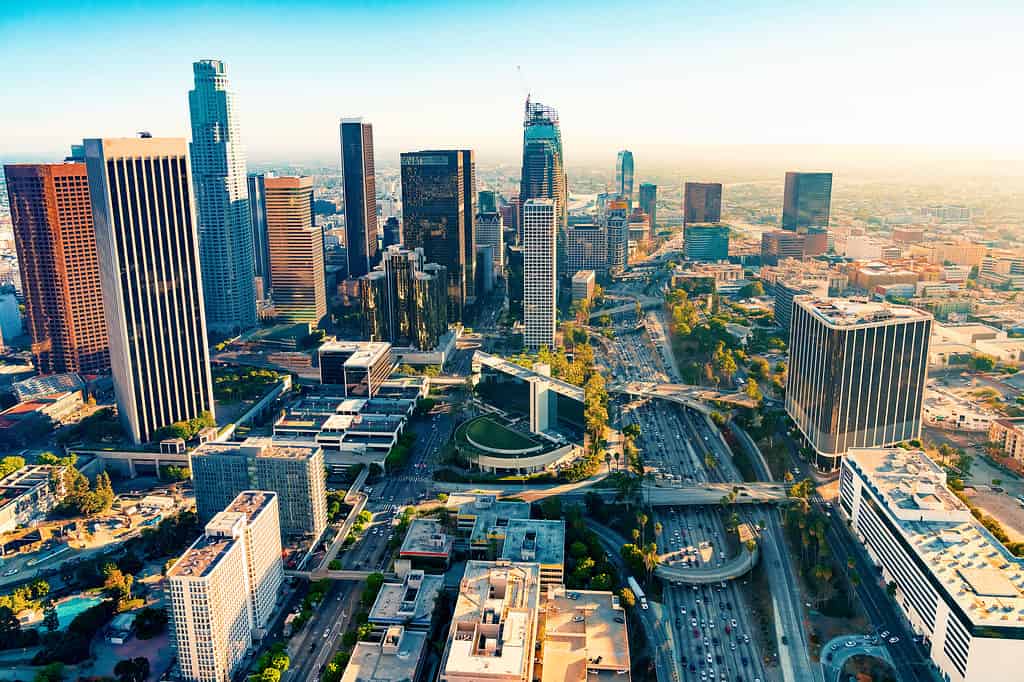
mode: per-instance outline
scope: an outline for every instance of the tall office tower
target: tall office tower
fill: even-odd
[[[786,409],[816,453],[816,466],[830,472],[839,466],[843,454],[850,448],[880,447],[919,437],[932,317],[914,308],[869,302],[859,299],[798,297],[794,301],[790,331],[790,355],[789,378],[786,393]]]
[[[190,148],[198,223],[200,257],[208,328],[218,332],[232,332],[252,328],[257,322],[254,280],[253,239],[246,178],[246,161],[240,139],[234,94],[230,91],[223,61],[201,60],[193,64],[195,87],[189,94],[192,137]]]
[[[326,525],[325,473],[323,452],[319,445],[276,441],[269,438],[251,437],[240,443],[206,443],[193,450],[190,459],[196,498],[197,513],[204,523],[230,504],[240,492],[253,489],[271,491],[278,494],[281,535],[286,536],[319,536]]]
[[[531,351],[543,347],[554,348],[557,300],[556,236],[557,203],[551,199],[530,199],[523,205],[524,245],[524,346]]]
[[[403,205],[403,229],[404,245],[410,249],[423,248],[425,260],[446,267],[449,280],[448,304],[450,321],[461,321],[466,298],[466,204],[464,195],[466,184],[465,154],[458,150],[439,150],[401,153],[401,166]]]
[[[476,240],[477,246],[493,246],[494,266],[495,273],[500,276],[504,269],[504,226],[501,214],[497,212],[481,212],[476,215]]]
[[[762,233],[761,258],[762,265],[774,266],[786,259],[802,259],[805,254],[805,244],[806,236],[788,231],[777,230]]]
[[[517,214],[518,204],[510,202],[500,207],[498,212],[501,214],[505,229],[509,233],[505,241],[509,246],[516,246],[519,242],[517,227],[518,221]]]
[[[412,346],[424,351],[435,349],[448,329],[448,277],[444,266],[425,263],[423,249],[407,249],[393,245],[383,252],[382,262],[377,269],[360,279],[360,297],[364,336],[371,341],[388,341],[397,346]]]
[[[604,221],[607,238],[607,261],[609,271],[613,273],[622,273],[628,264],[628,217],[629,211],[627,202],[620,200],[613,200],[608,202],[605,214]]]
[[[524,305],[524,257],[523,246],[509,246],[507,254],[508,290],[509,312],[515,321],[522,322]]]
[[[564,166],[564,157],[558,115],[555,109],[537,102],[531,102],[528,96],[525,107],[523,156],[519,200],[522,207],[528,199],[549,198],[556,202],[556,223],[559,230],[567,228],[567,181]]]
[[[276,316],[287,321],[317,323],[327,314],[322,230],[313,223],[313,200],[312,177],[265,177],[266,220],[271,278],[273,285],[272,295]]]
[[[143,137],[139,138],[88,139],[84,145],[114,383],[119,415],[126,432],[136,444],[148,441],[157,429],[214,411],[214,405],[198,245],[187,144],[184,139]],[[164,208],[157,214],[152,207]]]
[[[598,272],[607,271],[608,267],[608,240],[605,226],[590,224],[576,224],[568,226],[566,242],[566,256],[567,270],[566,275],[571,276],[580,271],[587,270]]]
[[[394,215],[387,218],[383,227],[382,250],[385,250],[391,246],[402,244],[402,235],[400,222]]]
[[[215,514],[205,528],[206,536],[239,537],[243,542],[246,560],[246,580],[252,631],[258,632],[266,628],[273,615],[279,590],[284,579],[278,496],[275,492],[247,490],[240,492],[224,510]]]
[[[490,213],[494,213],[498,211],[497,198],[496,192],[488,190],[480,190],[478,193],[478,214]]]
[[[639,187],[639,208],[649,216],[652,234],[652,238],[657,231],[657,218],[656,214],[657,206],[657,185],[650,183],[641,183]]]
[[[248,572],[243,527],[239,524],[226,533],[218,529],[197,539],[167,570],[167,592],[169,608],[170,640],[175,651],[179,679],[188,682],[230,682],[238,672],[252,644],[253,637],[248,584]]]
[[[252,238],[254,257],[254,275],[262,280],[264,299],[272,286],[266,218],[265,187],[265,175],[253,173],[247,176],[249,202],[252,230]]]
[[[695,261],[716,262],[728,259],[729,235],[730,228],[726,225],[712,224],[684,224],[684,253],[687,260]]]
[[[84,162],[83,163],[5,165],[6,183],[25,300],[25,310],[36,368],[43,374],[71,372],[101,374],[111,371],[96,241],[91,210],[87,172]]]
[[[367,274],[377,261],[377,224],[375,170],[372,125],[361,118],[342,118],[340,125],[341,151],[346,228],[346,245],[348,261],[348,277],[355,278]]]
[[[631,209],[632,205],[634,176],[634,160],[632,152],[628,150],[623,150],[618,152],[616,167],[615,192],[627,202]]]
[[[812,230],[827,232],[829,226],[832,179],[832,172],[786,172],[785,177],[785,187],[782,222],[782,229],[804,234]]]
[[[716,223],[721,221],[722,183],[713,183],[688,182],[684,183],[684,225],[691,223]]]
[[[467,302],[472,302],[476,296],[476,230],[477,196],[474,151],[465,149],[458,151],[462,158],[462,165],[464,232],[463,246],[465,266],[465,282]]]

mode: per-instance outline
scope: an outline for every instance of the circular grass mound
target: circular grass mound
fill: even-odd
[[[460,426],[455,435],[458,442],[480,450],[489,454],[500,456],[518,456],[542,450],[544,445],[526,435],[508,428],[488,416],[482,416],[471,420]]]

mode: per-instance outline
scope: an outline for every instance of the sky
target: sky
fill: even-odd
[[[766,156],[778,145],[902,145],[908,155],[938,144],[965,156],[1024,158],[1024,20],[1021,2],[732,2],[456,2],[146,2],[4,0],[0,5],[0,54],[4,75],[0,91],[0,158],[57,156],[83,137],[124,136],[145,129],[158,136],[189,136],[187,94],[192,85],[192,62],[203,57],[224,59],[236,97],[243,139],[251,161],[337,159],[339,117],[361,115],[373,122],[378,159],[387,163],[403,149],[474,147],[479,162],[515,162],[520,150],[522,105],[527,93],[559,110],[568,165],[615,157],[615,150],[629,146],[640,157],[670,162],[674,155],[722,145],[754,145]]]

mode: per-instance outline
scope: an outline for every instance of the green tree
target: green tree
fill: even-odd
[[[150,671],[150,664],[148,658],[144,657],[135,657],[137,658],[125,659],[118,661],[114,668],[114,673],[120,682],[144,682],[148,676]]]
[[[628,587],[623,587],[619,593],[620,603],[627,608],[631,608],[635,607],[636,603],[635,595],[633,593]]]
[[[106,593],[113,601],[118,606],[124,602],[131,598],[131,591],[133,580],[133,576],[124,573],[118,568],[116,564],[109,563],[104,566],[103,570],[104,580],[103,587]]]
[[[53,600],[47,600],[47,601],[44,607],[44,615],[43,622],[47,630],[51,632],[58,630],[60,626],[58,614]]]
[[[65,675],[64,664],[59,662],[55,662],[49,664],[37,671],[34,677],[34,682],[63,682]]]
[[[25,466],[25,458],[18,456],[5,456],[0,461],[0,478],[4,477],[12,473]]]

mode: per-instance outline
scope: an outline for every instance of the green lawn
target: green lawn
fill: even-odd
[[[506,450],[521,450],[536,446],[536,442],[524,435],[508,428],[487,417],[481,417],[466,423],[463,427],[463,433],[482,446]]]

